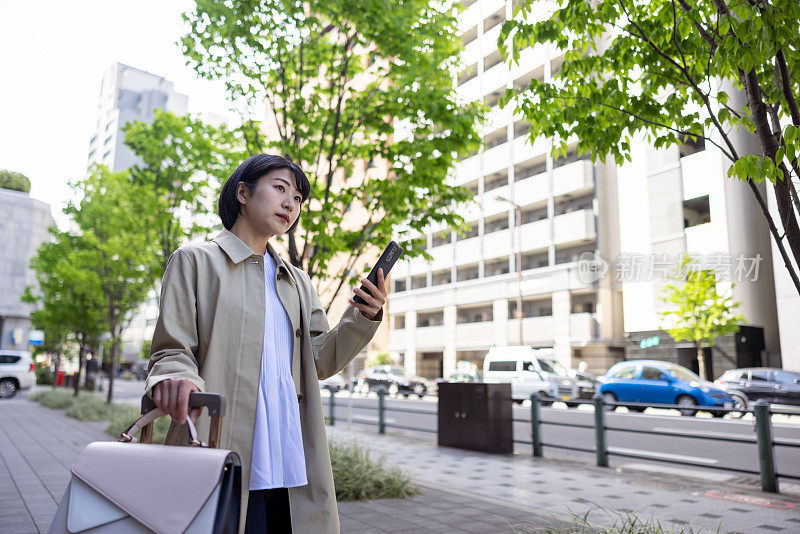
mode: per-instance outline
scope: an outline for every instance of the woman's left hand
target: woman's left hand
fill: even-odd
[[[354,293],[364,299],[365,304],[357,303],[353,299],[349,299],[349,303],[361,311],[362,315],[371,320],[375,319],[381,311],[387,295],[386,286],[386,282],[382,269],[378,269],[377,276],[377,286],[364,277],[361,282],[371,293],[366,292],[359,287],[354,288]]]

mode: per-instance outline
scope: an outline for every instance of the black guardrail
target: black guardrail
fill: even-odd
[[[514,443],[532,446],[533,457],[543,457],[543,447],[596,454],[596,466],[608,467],[608,457],[614,456],[709,469],[717,469],[736,473],[760,476],[762,489],[766,492],[779,492],[778,479],[800,480],[800,476],[777,472],[774,453],[777,447],[800,448],[800,440],[774,438],[771,417],[776,414],[797,415],[797,413],[771,409],[770,404],[763,400],[757,400],[749,410],[730,408],[712,408],[716,413],[753,413],[755,420],[755,436],[722,436],[711,434],[684,434],[670,431],[634,429],[606,425],[606,414],[617,407],[625,407],[637,409],[652,408],[686,410],[685,406],[666,404],[622,403],[607,403],[599,394],[591,400],[569,401],[575,404],[590,404],[594,406],[594,424],[570,423],[558,421],[546,421],[541,418],[541,398],[531,394],[530,418],[511,418],[514,423],[531,423],[531,440],[513,439]],[[641,455],[609,447],[606,438],[609,432],[655,435],[688,439],[700,439],[723,442],[751,444],[756,446],[759,462],[759,470],[734,468],[684,461],[654,453]],[[397,424],[387,424],[385,414],[389,412],[410,413],[438,417],[438,408],[432,411],[409,408],[390,407],[386,405],[387,391],[378,389],[378,406],[357,406],[357,410],[378,411],[377,425],[379,434],[385,434],[387,427],[435,434],[438,430]],[[542,440],[541,428],[545,425],[589,429],[594,429],[595,439],[594,448],[546,442]],[[335,425],[336,419],[335,409],[337,405],[335,392],[329,390],[328,404],[328,424]],[[697,405],[696,410],[703,411],[708,409]],[[506,399],[510,402],[518,399]]]
[[[763,492],[779,492],[778,478],[800,480],[800,476],[777,472],[775,461],[775,447],[800,448],[800,440],[774,439],[773,434],[771,416],[783,412],[771,410],[769,403],[763,400],[755,401],[752,410],[714,408],[713,411],[723,413],[738,413],[743,411],[754,414],[755,422],[755,437],[745,436],[737,437],[713,435],[683,434],[669,431],[633,429],[606,425],[606,415],[609,410],[621,406],[637,408],[663,408],[686,409],[677,405],[658,405],[639,403],[607,403],[599,394],[591,401],[580,401],[575,404],[594,404],[594,425],[568,423],[542,420],[540,414],[540,400],[537,396],[531,395],[531,420],[514,420],[531,423],[531,440],[515,440],[515,443],[531,445],[534,457],[542,457],[544,447],[591,453],[595,453],[597,466],[608,467],[608,456],[615,456],[733,472],[760,476]],[[702,439],[714,441],[752,444],[756,446],[759,460],[759,471],[754,470],[717,466],[679,460],[656,454],[640,455],[607,446],[606,436],[608,432],[621,432],[684,438],[689,439]],[[572,427],[577,428],[593,428],[595,432],[595,449],[590,448],[542,442],[541,429],[543,425]]]

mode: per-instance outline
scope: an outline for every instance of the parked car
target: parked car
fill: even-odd
[[[337,374],[320,381],[319,382],[320,389],[326,389],[332,393],[335,393],[347,387],[347,380],[343,377],[341,373],[337,373]]]
[[[765,368],[745,368],[728,370],[716,380],[715,384],[731,393],[737,392],[745,396],[748,402],[753,402],[759,399],[763,399],[771,403],[791,405],[800,405],[800,373],[774,368]]]
[[[682,415],[689,416],[695,415],[699,408],[707,408],[710,413],[716,417],[722,417],[726,412],[713,410],[713,408],[733,408],[734,400],[730,394],[710,382],[701,380],[697,375],[687,368],[670,362],[651,360],[633,360],[617,363],[608,370],[599,391],[608,403],[625,403],[670,404],[680,406],[679,410]],[[633,411],[644,411],[645,407],[629,407]]]
[[[538,360],[540,365],[544,371],[552,373],[561,377],[568,377],[574,379],[578,389],[578,398],[581,400],[591,400],[596,392],[599,383],[594,376],[587,372],[579,371],[575,369],[568,369],[555,359],[544,357],[539,357]],[[579,403],[566,402],[567,406],[572,407],[579,405]]]
[[[513,401],[520,403],[535,394],[545,406],[555,401],[563,401],[572,407],[573,401],[581,400],[581,392],[576,380],[568,376],[567,371],[554,360],[548,358],[541,352],[529,346],[500,346],[491,348],[484,359],[483,376],[485,382],[510,383]],[[559,375],[557,369],[563,370],[563,374]]]
[[[371,391],[377,391],[382,388],[391,396],[403,395],[405,398],[412,394],[417,395],[420,399],[428,393],[428,382],[423,378],[408,374],[404,368],[390,365],[379,365],[368,369],[360,375],[354,389],[355,393],[367,394]]]
[[[438,390],[438,384],[442,382],[482,382],[481,372],[476,368],[475,364],[468,361],[460,361],[456,363],[456,369],[446,377],[440,377],[433,380],[436,385]]]
[[[18,390],[22,390],[32,388],[36,381],[35,366],[30,353],[26,351],[10,350],[2,350],[0,353],[0,398],[11,398],[15,396]]]

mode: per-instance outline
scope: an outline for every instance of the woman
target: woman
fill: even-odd
[[[269,242],[272,237],[293,230],[311,187],[300,167],[277,155],[255,155],[241,164],[223,186],[219,200],[219,214],[225,228],[210,242],[180,247],[171,257],[163,279],[160,313],[153,337],[146,391],[151,394],[156,405],[173,418],[165,444],[187,443],[186,417],[196,420],[200,411],[187,412],[190,391],[220,392],[227,399],[228,409],[222,424],[221,447],[236,451],[242,459],[243,489],[240,533],[339,533],[339,523],[318,382],[340,371],[364,348],[379,326],[386,295],[384,275],[379,270],[377,286],[363,280],[371,295],[356,287],[355,291],[367,304],[356,303],[352,298],[337,327],[330,329],[322,306],[307,274],[279,258]],[[206,417],[198,422],[198,432],[208,432]]]

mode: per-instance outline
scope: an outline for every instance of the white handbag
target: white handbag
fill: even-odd
[[[190,448],[127,442],[141,429],[144,440],[149,441],[154,420],[163,415],[148,398],[143,404],[143,416],[122,434],[121,442],[94,442],[85,447],[71,467],[71,480],[59,506],[50,528],[50,534],[160,533],[167,534],[234,534],[238,533],[241,493],[241,462],[236,452],[209,447],[198,440],[195,426],[189,420]],[[224,414],[224,400],[220,395],[192,393],[190,407],[207,405],[212,416],[212,434],[209,439],[214,445],[219,443],[219,420]]]

